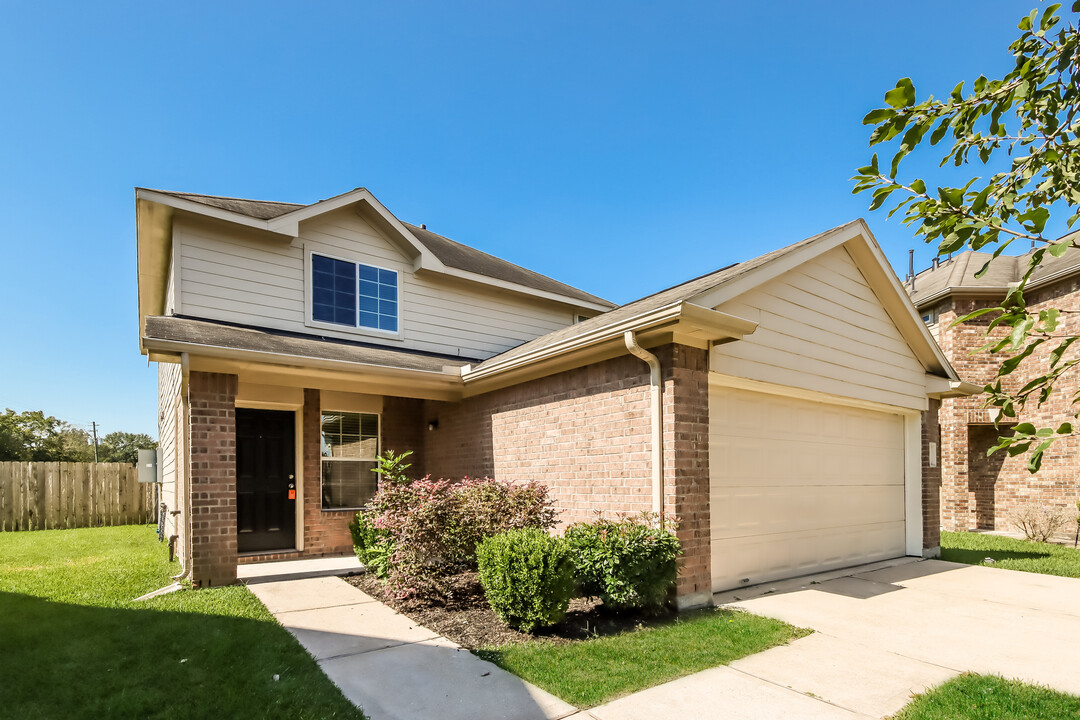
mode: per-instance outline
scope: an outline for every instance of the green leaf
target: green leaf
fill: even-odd
[[[862,124],[866,125],[877,124],[884,120],[894,117],[896,114],[895,110],[888,108],[881,108],[870,111],[862,120]]]
[[[931,145],[935,145],[944,137],[950,126],[952,120],[948,117],[945,117],[931,135],[930,141]]]
[[[924,181],[920,179],[916,179],[911,182],[911,187],[916,193],[925,194],[926,188]]]
[[[1036,433],[1036,429],[1034,425],[1030,423],[1019,423],[1014,429],[1017,434],[1022,435],[1032,435]]]
[[[1073,433],[1073,428],[1072,424],[1068,422],[1064,422],[1059,426],[1057,430],[1057,434],[1065,435]]]
[[[959,102],[963,100],[963,96],[962,93],[964,82],[962,81],[957,84],[951,92],[950,96],[954,101]]]
[[[1010,457],[1014,457],[1027,451],[1031,445],[1031,440],[1010,445],[1008,449],[1008,453]]]
[[[913,105],[915,101],[915,91],[914,86],[910,78],[902,78],[896,84],[895,88],[887,92],[884,97],[886,103],[895,108],[904,108]]]
[[[1032,453],[1028,465],[1028,470],[1033,473],[1037,472],[1040,469],[1043,455],[1046,449],[1047,449],[1053,444],[1054,440],[1052,439],[1047,439],[1039,444]]]
[[[1068,240],[1052,244],[1048,248],[1048,250],[1052,256],[1059,258],[1065,255],[1068,250],[1071,246],[1071,240]]]

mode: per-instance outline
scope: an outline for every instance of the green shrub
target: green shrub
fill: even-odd
[[[581,593],[588,597],[600,597],[605,605],[616,608],[640,608],[657,609],[664,604],[676,579],[678,557],[681,552],[680,543],[673,533],[658,527],[653,514],[644,513],[637,517],[628,517],[615,521],[600,518],[592,522],[575,524],[566,529],[565,538],[575,565],[575,575]]]
[[[378,491],[369,504],[374,529],[387,534],[392,545],[392,553],[388,561],[388,583],[394,596],[400,600],[447,601],[453,592],[445,581],[446,577],[461,570],[475,567],[477,542],[506,530],[524,528],[548,529],[555,525],[555,513],[546,487],[535,483],[507,483],[488,478],[464,478],[458,481],[422,479],[410,480],[396,472],[382,474]]]
[[[388,533],[375,527],[372,518],[369,513],[359,512],[349,524],[349,529],[352,536],[354,550],[361,563],[377,577],[384,579],[388,576],[390,559],[394,550],[392,539]]]
[[[488,601],[496,615],[510,626],[530,633],[538,628],[554,625],[564,618],[570,598],[575,594],[574,568],[565,542],[540,529],[527,528],[512,530],[486,538],[476,548],[480,581]]]

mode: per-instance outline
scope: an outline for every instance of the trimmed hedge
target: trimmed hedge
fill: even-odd
[[[657,609],[665,603],[677,576],[677,560],[682,547],[673,532],[656,527],[651,516],[644,513],[641,517],[626,517],[614,522],[602,518],[592,522],[574,524],[567,529],[565,538],[576,568],[576,579],[582,594],[588,597],[599,597],[608,607]]]
[[[564,618],[571,596],[575,594],[574,566],[565,542],[539,529],[528,528],[512,530],[486,538],[476,548],[480,581],[488,601],[496,615],[510,626],[529,633],[538,628],[554,625]]]

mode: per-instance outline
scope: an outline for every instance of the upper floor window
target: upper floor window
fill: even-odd
[[[391,270],[342,260],[312,253],[312,320],[358,328],[396,333],[399,327],[398,312],[398,272]]]

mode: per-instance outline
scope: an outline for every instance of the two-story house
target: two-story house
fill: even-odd
[[[984,397],[975,396],[944,399],[939,416],[942,467],[941,524],[946,530],[1014,530],[1011,517],[1023,504],[1052,505],[1071,511],[1080,499],[1080,446],[1073,436],[1058,441],[1047,453],[1037,474],[1028,472],[1026,454],[1010,458],[1005,452],[986,454],[1010,428],[1008,424],[995,428],[993,410],[984,407]],[[906,287],[921,316],[952,365],[966,382],[982,387],[994,381],[1004,356],[977,350],[987,343],[986,330],[993,314],[956,324],[955,320],[981,308],[997,306],[1028,269],[1030,254],[994,258],[985,274],[977,279],[974,274],[991,260],[992,254],[966,251],[934,264],[908,281]],[[1064,310],[1058,331],[1062,336],[1080,333],[1080,251],[1071,250],[1059,259],[1047,254],[1027,285],[1025,299],[1033,312],[1052,307]],[[1038,427],[1055,426],[1072,419],[1071,393],[1078,377],[1074,370],[1061,377],[1058,390],[1040,407],[1034,400],[1016,422],[1032,422]],[[1016,391],[1048,368],[1048,353],[1054,344],[1046,344],[1004,378],[1003,387]],[[999,329],[994,336],[1001,337],[1007,330]]]
[[[415,473],[449,477],[489,475],[506,481],[535,480],[548,485],[564,523],[643,509],[676,516],[683,550],[677,596],[680,607],[706,603],[714,591],[881,559],[934,552],[937,545],[937,481],[921,437],[934,431],[937,400],[966,391],[926,330],[862,220],[619,306],[398,219],[364,188],[307,206],[137,189],[140,350],[159,364],[159,427],[164,503],[186,572],[197,585],[234,583],[238,563],[351,552],[348,522],[376,491],[375,457],[386,450],[411,451]]]

